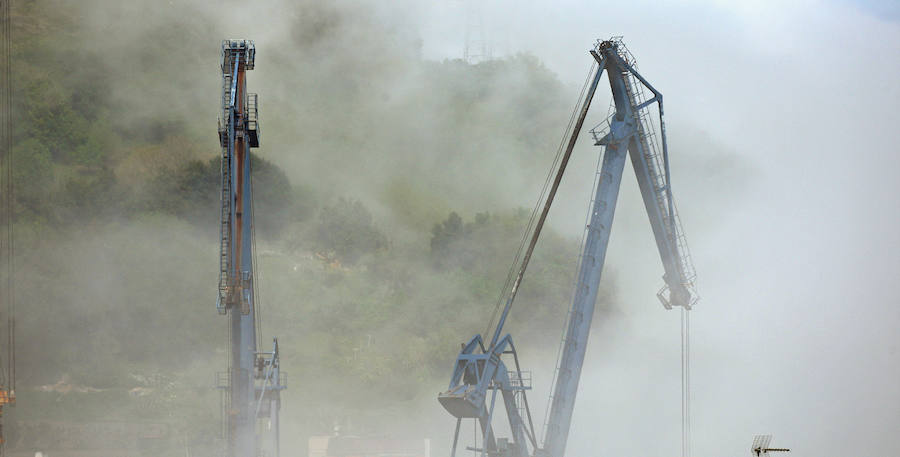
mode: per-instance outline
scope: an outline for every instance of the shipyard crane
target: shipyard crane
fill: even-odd
[[[619,37],[597,43],[590,52],[594,61],[581,105],[564,149],[561,144],[554,166],[558,165],[555,177],[542,192],[543,210],[526,231],[531,237],[523,256],[517,255],[509,288],[504,290],[505,302],[489,343],[478,334],[464,345],[455,362],[448,390],[438,395],[439,402],[457,419],[451,457],[455,457],[462,418],[476,419],[481,432],[482,446],[468,449],[494,457],[564,457],[565,450],[596,299],[626,157],[630,156],[664,270],[664,287],[656,294],[666,309],[678,307],[688,311],[698,299],[693,287],[695,274],[672,196],[663,112],[663,97],[634,67],[634,60]],[[612,115],[592,132],[596,145],[605,147],[582,249],[575,290],[552,391],[551,403],[543,440],[539,443],[526,393],[530,388],[521,368],[512,335],[502,333],[504,325],[586,117],[604,69],[607,73],[613,101]],[[497,438],[493,424],[498,393],[502,398],[511,438]],[[652,104],[657,108],[661,134],[657,138],[650,113]],[[653,95],[644,97],[644,88]]]
[[[256,457],[262,455],[264,434],[269,435],[267,450],[279,457],[279,431],[280,391],[286,388],[280,368],[278,341],[274,339],[272,352],[259,352],[258,347],[258,311],[254,279],[253,204],[250,148],[259,147],[257,95],[246,91],[246,71],[254,69],[256,48],[252,40],[225,40],[222,44],[222,74],[223,80],[222,115],[219,119],[218,131],[222,153],[220,265],[218,292],[216,307],[219,313],[230,315],[230,351],[229,370],[217,376],[217,386],[224,391],[225,428],[227,457]],[[263,425],[257,424],[261,418],[267,421]]]

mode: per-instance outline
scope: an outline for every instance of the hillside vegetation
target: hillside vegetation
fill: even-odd
[[[473,65],[457,60],[437,62],[421,58],[414,32],[369,19],[367,8],[312,0],[285,3],[284,32],[259,43],[257,67],[249,85],[261,93],[262,147],[253,155],[256,228],[263,349],[278,335],[289,383],[282,409],[286,440],[301,447],[307,435],[330,433],[336,423],[357,433],[430,433],[417,417],[422,407],[439,409],[433,395],[444,387],[460,343],[486,328],[530,213],[520,202],[534,200],[573,98],[541,63],[527,54]],[[220,96],[217,45],[229,33],[200,3],[182,2],[174,12],[145,1],[127,5],[36,0],[16,3],[14,23],[14,161],[19,405],[8,418],[11,447],[25,449],[101,446],[87,439],[79,444],[33,424],[144,420],[175,425],[165,444],[147,455],[212,455],[218,447],[219,394],[214,388],[214,372],[226,369],[227,321],[215,312],[219,199],[219,153],[214,129]],[[528,335],[528,346],[555,349],[569,300],[578,242],[546,230],[507,328],[515,335]],[[600,307],[606,307],[611,291],[603,290]]]

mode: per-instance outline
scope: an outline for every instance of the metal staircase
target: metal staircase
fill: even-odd
[[[231,195],[231,154],[228,146],[232,120],[233,108],[231,104],[230,96],[232,75],[223,72],[223,93],[222,100],[223,112],[218,123],[218,129],[220,144],[222,148],[221,163],[221,181],[220,258],[220,269],[218,285],[218,295],[216,303],[216,307],[219,314],[226,314],[229,291],[229,257],[231,230],[231,210],[232,206]]]
[[[696,273],[675,203],[671,202],[673,213],[669,214],[668,184],[654,124],[650,111],[650,105],[644,105],[648,98],[645,93],[643,84],[631,72],[627,72],[623,75],[632,106],[638,132],[636,139],[649,165],[648,169],[653,180],[656,199],[657,204],[666,221],[665,226],[668,238],[675,239],[679,255],[678,264],[684,286],[691,292],[690,306],[694,305],[699,299],[695,286]],[[664,305],[668,307],[668,285],[664,284],[656,295]],[[634,66],[633,58],[629,63]]]
[[[675,242],[678,252],[678,267],[682,282],[691,294],[689,307],[693,306],[699,299],[695,286],[696,274],[675,202],[671,203],[672,215],[669,210],[668,184],[658,138],[651,110],[653,98],[646,95],[644,86],[634,73],[625,69],[621,72],[632,107],[633,117],[637,131],[636,142],[646,160],[653,184],[656,203],[665,220],[665,228],[667,237]],[[615,110],[611,107],[611,113],[603,123],[593,129],[591,133],[597,144],[608,133]],[[637,68],[636,60],[621,41],[617,38],[617,52],[619,57],[632,67]],[[670,308],[669,285],[665,283],[657,293],[657,297],[666,308]]]

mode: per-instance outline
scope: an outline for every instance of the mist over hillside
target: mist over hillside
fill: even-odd
[[[435,392],[443,386],[460,342],[485,329],[530,213],[523,206],[535,200],[574,96],[535,57],[524,54],[474,65],[458,60],[430,61],[419,55],[419,40],[409,24],[373,17],[375,6],[311,2],[281,3],[281,23],[257,36],[257,69],[249,74],[249,90],[261,94],[262,146],[253,157],[261,318],[261,349],[277,334],[290,387],[284,396],[283,418],[287,445],[304,453],[306,436],[331,433],[336,425],[351,433],[434,435]],[[17,235],[17,298],[23,310],[19,319],[18,407],[8,418],[11,449],[66,449],[75,446],[130,445],[125,438],[73,438],[65,424],[112,421],[165,423],[177,428],[155,455],[214,454],[218,448],[219,394],[213,388],[215,372],[226,369],[227,321],[214,312],[219,200],[219,151],[214,130],[220,95],[219,42],[236,34],[217,13],[225,11],[200,2],[78,3],[38,0],[16,5],[15,95],[17,118],[14,150]],[[535,336],[526,346],[555,347],[568,304],[579,239],[550,232],[544,236],[508,329]],[[607,285],[600,306],[606,311],[612,292]]]
[[[260,94],[261,146],[253,155],[261,349],[277,334],[289,388],[283,393],[282,444],[286,454],[305,455],[308,436],[326,434],[431,438],[433,456],[447,456],[455,421],[437,404],[461,342],[485,330],[589,65],[592,40],[621,34],[640,62],[640,72],[665,94],[673,188],[697,265],[701,302],[692,314],[695,455],[740,455],[756,433],[772,433],[798,454],[896,455],[899,393],[895,279],[900,273],[896,109],[900,22],[864,1],[771,2],[442,2],[355,0],[206,1],[20,0],[13,4],[14,161],[19,404],[3,415],[9,450],[140,448],[144,456],[214,456],[221,450],[220,397],[214,374],[227,368],[227,320],[214,311],[219,231],[219,145],[214,128],[221,111],[220,42],[226,38],[248,38],[257,44],[256,68],[248,74],[248,91]],[[632,172],[625,171],[568,447],[570,455],[672,455],[679,443],[679,314],[661,308],[654,297],[663,271]],[[525,368],[533,371],[532,407],[540,424],[571,293],[581,234],[600,151],[583,131],[508,324]],[[505,51],[477,64],[463,62],[464,4],[483,3],[487,28],[508,35]],[[585,126],[601,123],[610,99],[604,78]],[[842,65],[827,65],[838,51]]]

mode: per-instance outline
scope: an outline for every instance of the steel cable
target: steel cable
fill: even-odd
[[[545,197],[561,158],[574,123],[595,69],[596,62],[590,67],[573,110],[563,134],[553,161],[539,195],[523,234],[515,256],[510,267],[506,280],[497,300],[487,327],[483,335],[487,336],[491,332],[504,301],[516,276],[521,258],[529,237],[532,232],[535,221]]]

